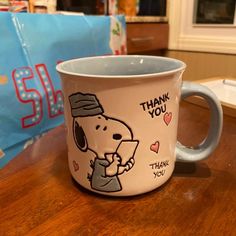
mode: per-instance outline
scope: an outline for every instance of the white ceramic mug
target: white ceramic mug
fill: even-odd
[[[104,56],[100,57],[81,58],[60,63],[57,68],[61,78],[64,97],[66,127],[68,131],[67,135],[69,166],[73,177],[82,186],[92,191],[102,194],[116,196],[127,196],[141,194],[152,190],[160,186],[170,178],[174,169],[176,160],[187,161],[197,161],[206,158],[211,154],[218,144],[222,128],[222,111],[221,106],[215,95],[207,87],[188,82],[182,82],[182,74],[185,68],[185,64],[178,60],[164,57],[146,56]],[[204,141],[193,149],[189,149],[177,142],[177,131],[180,96],[185,97],[193,95],[201,96],[208,102],[211,112],[211,118],[209,132]]]

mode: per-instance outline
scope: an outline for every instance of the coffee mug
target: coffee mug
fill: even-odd
[[[60,63],[57,68],[61,78],[64,97],[65,121],[67,128],[67,136],[69,167],[73,178],[82,186],[97,193],[114,196],[130,196],[144,193],[152,190],[164,184],[172,175],[176,161],[197,161],[207,158],[215,149],[219,141],[222,128],[222,108],[216,96],[206,87],[190,82],[182,82],[182,75],[186,67],[185,63],[178,60],[164,57],[126,55],[128,56],[104,56],[75,59]],[[205,140],[194,148],[189,148],[177,142],[177,129],[180,97],[184,98],[193,95],[200,96],[208,102],[211,113],[209,132]]]

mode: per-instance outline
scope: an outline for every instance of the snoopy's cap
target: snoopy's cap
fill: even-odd
[[[101,114],[104,112],[102,107],[97,98],[96,95],[92,94],[86,94],[79,92],[69,96],[69,99],[71,107],[71,112],[73,117],[80,117],[93,116]]]

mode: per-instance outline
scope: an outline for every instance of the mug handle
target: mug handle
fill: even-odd
[[[202,160],[208,157],[215,149],[219,142],[222,130],[223,122],[222,108],[220,102],[216,96],[211,90],[204,86],[190,82],[185,81],[182,85],[181,94],[181,98],[183,99],[187,97],[195,95],[195,96],[199,96],[206,100],[208,104],[211,113],[209,130],[207,136],[203,141],[203,142],[193,148],[189,148],[183,145],[179,142],[177,142],[176,151],[176,160],[184,162],[190,162]]]

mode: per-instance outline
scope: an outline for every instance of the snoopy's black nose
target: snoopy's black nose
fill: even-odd
[[[120,140],[122,137],[122,135],[117,133],[115,134],[113,134],[113,139],[116,140]]]

